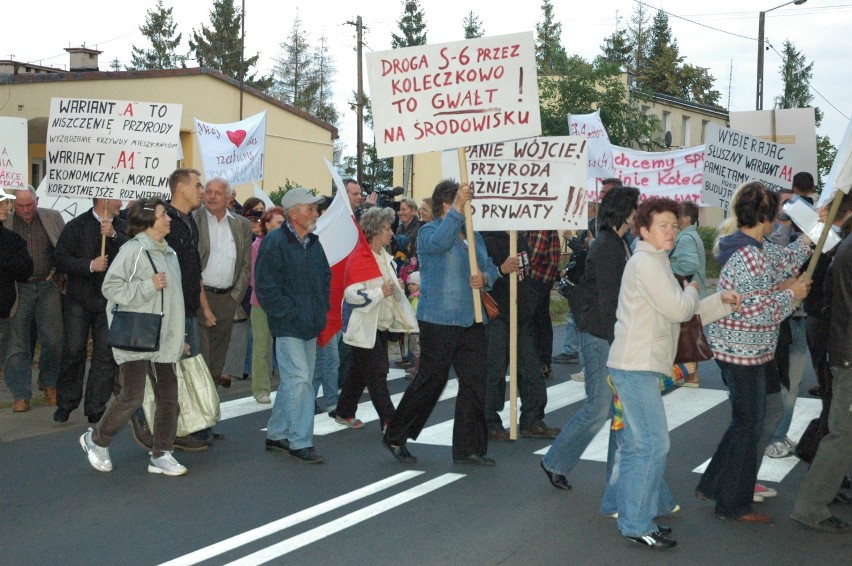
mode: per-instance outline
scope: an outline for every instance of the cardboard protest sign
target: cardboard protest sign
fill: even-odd
[[[105,198],[132,200],[149,197],[169,197],[168,177],[175,168],[180,140],[179,135],[182,106],[178,104],[112,100],[52,98],[47,137],[47,196],[63,196],[73,198]]]
[[[588,177],[596,182],[589,183],[590,188],[596,186],[597,181],[612,177],[614,173],[613,153],[611,144],[608,135],[600,117],[600,110],[588,114],[572,114],[568,116],[569,135],[584,137],[587,141],[589,166]]]
[[[28,171],[29,167],[28,150],[28,137],[27,120],[22,118],[0,117],[0,189],[13,190],[27,189],[28,183]]]
[[[658,152],[645,152],[612,145],[614,176],[621,179],[624,185],[639,188],[643,200],[649,196],[659,196],[671,198],[677,201],[689,201],[697,203],[701,202],[702,173],[704,158],[704,146],[697,146],[674,151]],[[595,202],[599,200],[596,187],[589,187],[589,198]]]
[[[541,131],[533,33],[524,33],[480,38],[464,41],[404,48],[366,54],[377,152],[380,158],[446,149],[540,135]]]
[[[734,192],[739,185],[747,181],[754,180],[761,181],[769,190],[791,189],[794,170],[795,150],[790,146],[771,142],[714,124],[707,124],[705,141],[706,145],[702,199],[706,204],[721,207],[726,216]]]
[[[734,112],[729,113],[729,127],[734,130],[777,143],[793,146],[795,150],[795,158],[792,164],[796,172],[804,171],[812,173],[816,178],[817,166],[815,108],[797,108]]]
[[[583,229],[587,227],[587,213],[588,141],[576,136],[542,137],[465,147],[469,183],[473,192],[472,215],[477,231],[560,229]],[[443,175],[448,178],[459,178],[458,162],[455,152],[446,151],[442,155]]]
[[[266,110],[241,121],[227,124],[210,124],[194,118],[195,128],[206,179],[217,177],[225,179],[232,185],[237,185],[263,179],[265,148]]]

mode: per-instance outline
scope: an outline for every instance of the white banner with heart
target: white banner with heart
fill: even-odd
[[[196,135],[204,169],[204,175],[207,180],[217,177],[225,179],[233,186],[263,180],[265,143],[266,115],[265,111],[238,122],[227,124],[211,124],[194,118]]]

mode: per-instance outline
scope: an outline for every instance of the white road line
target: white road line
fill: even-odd
[[[403,472],[332,499],[304,510],[232,537],[164,563],[160,566],[185,566],[197,564],[283,530],[384,490],[425,473],[422,471],[413,470]]]
[[[585,398],[585,391],[584,384],[573,381],[567,381],[547,388],[548,400],[545,412],[552,412],[579,401]],[[424,428],[417,440],[411,440],[412,443],[448,446],[452,446],[452,433],[454,420],[446,421]],[[508,423],[509,413],[509,405],[506,401],[503,411],[499,413],[504,423]],[[455,385],[457,394],[457,380],[451,380],[447,387],[452,383]]]
[[[797,398],[790,429],[787,436],[793,439],[800,439],[811,420],[818,417],[821,411],[821,401],[816,399]],[[775,459],[764,456],[758,473],[758,480],[770,482],[781,482],[786,476],[800,461],[794,454],[788,457]],[[693,472],[703,474],[710,461],[710,458],[693,470]],[[717,431],[718,440],[724,434],[724,430]]]
[[[268,562],[376,516],[463,478],[464,474],[447,473],[417,486],[404,491],[351,513],[239,559],[229,563],[229,566],[252,566]]]
[[[225,402],[220,404],[220,421],[243,416],[271,409],[272,404],[260,404],[256,402],[253,396]],[[406,374],[403,369],[391,368],[388,374],[388,381],[404,378]],[[273,403],[277,392],[273,391],[270,396]],[[322,397],[321,393],[318,397]]]

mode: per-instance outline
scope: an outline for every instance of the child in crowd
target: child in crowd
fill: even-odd
[[[412,308],[416,314],[420,293],[420,275],[419,271],[415,271],[409,274],[407,282],[407,287],[409,295],[409,301]],[[419,367],[420,348],[419,345],[419,333],[412,333],[407,335],[409,348],[414,358],[414,362],[410,368],[406,369],[407,376],[413,379],[416,374]]]

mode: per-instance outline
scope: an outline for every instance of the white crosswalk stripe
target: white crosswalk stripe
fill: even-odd
[[[663,400],[667,417],[668,430],[672,431],[728,400],[728,394],[726,390],[679,388],[664,395]],[[545,413],[551,413],[585,399],[585,387],[583,383],[566,381],[548,387],[548,402]],[[820,400],[798,398],[788,437],[795,439],[799,438],[811,420],[819,415],[821,404]],[[443,446],[452,446],[453,419],[449,419],[424,428],[416,441],[411,439],[410,443]],[[758,476],[760,481],[781,482],[799,461],[797,457],[774,459],[764,457]],[[222,403],[222,420],[270,409],[270,405],[258,405],[252,397]],[[581,459],[600,462],[606,462],[610,421],[607,421],[584,452]],[[315,415],[314,432],[315,436],[322,436],[346,430],[345,426],[338,424],[326,414]],[[378,415],[368,399],[359,404],[356,417],[366,424],[378,420]],[[438,402],[454,399],[458,393],[458,380],[450,379]],[[405,371],[394,368],[389,371],[389,381],[405,378]],[[724,431],[711,431],[715,438],[708,438],[708,447],[712,451]],[[505,424],[509,422],[509,407],[507,402],[499,415]],[[398,393],[391,396],[394,407],[398,405],[404,393]],[[710,458],[692,470],[702,474]],[[549,450],[548,446],[533,452],[538,455],[543,455]],[[559,426],[565,423],[552,422],[549,426]]]

